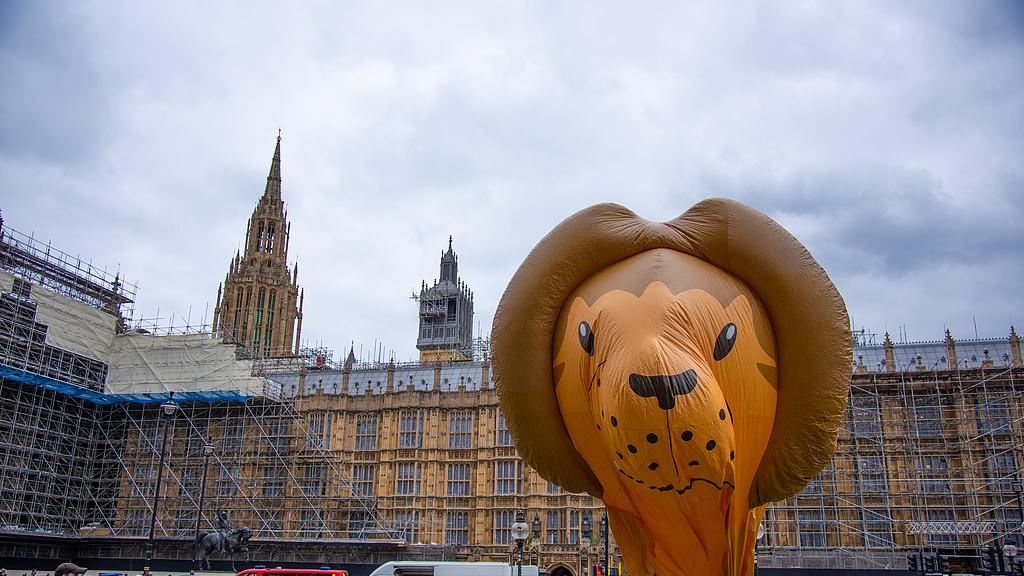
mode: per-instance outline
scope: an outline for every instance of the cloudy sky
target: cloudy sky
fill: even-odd
[[[409,293],[437,277],[440,252],[453,234],[462,277],[476,292],[476,324],[487,333],[497,301],[516,267],[540,238],[567,215],[597,202],[615,201],[654,221],[671,219],[704,197],[727,196],[749,203],[782,223],[816,255],[844,295],[856,326],[876,333],[905,331],[909,340],[939,339],[946,324],[958,338],[1006,336],[1011,322],[1024,329],[1024,10],[1018,2],[593,3],[589,2],[465,3],[307,2],[280,7],[251,2],[4,2],[0,6],[0,201],[5,223],[107,266],[139,284],[136,315],[198,319],[209,308],[263,188],[278,128],[283,130],[283,187],[292,225],[290,260],[298,260],[306,297],[303,336],[341,352],[353,341],[366,357],[377,340],[403,360],[415,358],[416,307]]]

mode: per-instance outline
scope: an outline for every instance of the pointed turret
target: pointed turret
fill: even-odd
[[[298,355],[300,348],[300,344],[302,324],[303,315],[304,293],[304,287],[300,292],[299,303],[295,319],[295,328],[294,354]]]
[[[893,372],[896,370],[896,366],[894,350],[894,345],[888,332],[886,332],[883,344],[885,369],[886,372]]]
[[[222,285],[219,283],[218,287],[212,325],[212,329],[214,333],[217,331],[218,323],[219,312],[221,307]]]
[[[1014,366],[1020,366],[1024,365],[1024,361],[1022,361],[1021,346],[1021,339],[1015,331],[1015,327],[1011,325],[1011,329],[1009,338],[1009,342],[1011,350],[1011,358]]]
[[[441,273],[440,282],[450,282],[456,285],[458,278],[458,268],[457,257],[454,252],[452,246],[452,236],[449,236],[449,243],[448,250],[442,254],[440,271]]]
[[[956,350],[956,343],[951,334],[950,330],[947,328],[945,332],[945,341],[947,364],[948,370],[956,370],[959,363]]]
[[[349,352],[347,357],[344,363],[344,370],[351,371],[356,362],[356,359],[354,355],[354,345],[352,345]]]
[[[279,129],[276,145],[269,173],[267,178],[267,182],[264,194],[264,197],[273,200],[281,200],[281,168],[280,164],[281,144],[281,134]]]

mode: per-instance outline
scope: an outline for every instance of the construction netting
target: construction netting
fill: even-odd
[[[209,334],[191,334],[164,336],[131,333],[115,336],[111,350],[107,389],[110,394],[135,394],[158,393],[169,391],[182,392],[209,391],[235,391],[244,396],[256,396],[264,393],[265,381],[253,375],[252,361],[236,357],[237,346],[225,343]]]
[[[115,333],[117,316],[113,314],[55,292],[37,284],[32,284],[27,296],[35,305],[35,322],[46,326],[45,344],[104,362],[109,362],[109,355]],[[0,271],[0,289],[6,292],[12,291],[15,277],[4,271]]]

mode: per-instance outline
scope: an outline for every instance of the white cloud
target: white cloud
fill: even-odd
[[[939,338],[942,323],[971,336],[975,318],[982,334],[1003,335],[1020,308],[1024,236],[1020,215],[1024,58],[1019,8],[1012,4],[965,8],[955,3],[844,3],[611,5],[531,3],[507,5],[311,3],[299,7],[257,3],[53,4],[7,2],[0,11],[0,74],[6,80],[0,108],[0,202],[7,224],[52,239],[57,245],[116,267],[140,283],[139,311],[198,315],[212,300],[264,184],[277,127],[283,129],[284,195],[292,222],[291,257],[300,261],[300,282],[307,290],[304,336],[337,348],[381,339],[403,359],[414,358],[416,316],[408,293],[436,276],[440,251],[453,234],[463,276],[476,293],[477,322],[485,331],[506,282],[533,245],[562,218],[593,203],[614,200],[651,219],[670,219],[704,196],[727,195],[747,201],[785,224],[819,257],[843,292],[855,320],[876,331],[903,323],[914,338]]]

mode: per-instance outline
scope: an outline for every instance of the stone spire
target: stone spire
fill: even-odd
[[[354,344],[350,346],[350,350],[348,354],[344,363],[344,371],[351,371],[357,361],[354,355]]]
[[[1011,329],[1009,339],[1009,341],[1011,352],[1012,365],[1018,367],[1024,365],[1022,361],[1021,344],[1021,337],[1015,332],[1015,328],[1011,325]]]
[[[945,332],[945,341],[947,364],[949,370],[956,370],[959,362],[957,356],[955,340],[952,338],[950,330],[947,328]]]
[[[297,264],[292,271],[288,264],[288,241],[290,228],[281,194],[281,169],[280,165],[281,137],[279,132],[265,190],[247,223],[244,249],[232,259],[222,290],[218,288],[218,305],[214,315],[217,330],[224,339],[244,346],[260,356],[283,356],[297,353],[301,325],[301,297],[297,283]]]
[[[896,369],[896,364],[894,352],[894,345],[887,331],[883,342],[884,352],[885,372],[894,372]]]
[[[452,246],[452,237],[450,234],[448,249],[442,255],[440,267],[440,282],[450,282],[457,285],[458,279],[458,266],[457,257],[454,252]]]
[[[280,163],[281,141],[281,134],[279,128],[275,150],[267,180],[264,197],[273,200],[281,200],[281,168]]]

